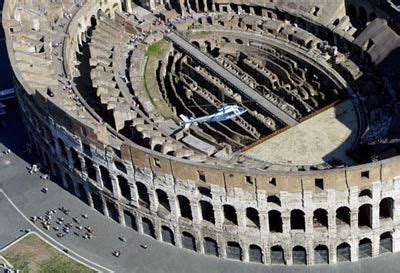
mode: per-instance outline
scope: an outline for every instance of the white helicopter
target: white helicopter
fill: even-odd
[[[219,106],[218,105],[217,111],[213,114],[197,118],[189,118],[183,114],[179,116],[182,120],[181,125],[185,127],[186,129],[190,127],[190,125],[195,124],[207,123],[220,122],[228,120],[239,116],[247,112],[247,111],[248,110],[243,107],[236,105],[231,105],[223,103]]]

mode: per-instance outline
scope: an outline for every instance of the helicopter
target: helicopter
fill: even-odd
[[[247,112],[247,109],[243,107],[236,105],[231,105],[224,103],[223,103],[217,107],[217,111],[213,114],[193,119],[181,114],[180,117],[182,120],[181,125],[185,127],[185,129],[189,128],[191,124],[211,123],[216,122],[222,122],[239,116]]]

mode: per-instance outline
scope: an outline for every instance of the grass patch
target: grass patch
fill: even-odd
[[[176,119],[176,117],[164,99],[159,88],[157,77],[157,70],[161,61],[169,51],[171,46],[169,42],[165,40],[161,40],[149,46],[145,54],[147,58],[145,65],[144,78],[144,88],[145,94],[149,99],[154,106],[158,111],[164,118],[169,118]]]
[[[168,42],[164,40],[161,40],[151,45],[150,44],[145,54],[145,56],[151,57],[155,57],[157,58],[162,57],[163,54],[165,50],[168,45]]]
[[[31,234],[26,237],[6,250],[2,252],[2,255],[13,265],[15,269],[18,269],[22,272],[30,273],[34,272],[53,273],[65,273],[70,272],[83,273],[96,272],[75,261],[58,251],[35,235]]]

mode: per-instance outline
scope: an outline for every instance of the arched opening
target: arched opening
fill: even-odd
[[[246,209],[246,226],[248,227],[255,228],[259,229],[260,227],[259,213],[258,212],[256,209],[250,207]]]
[[[92,15],[90,19],[90,22],[92,29],[95,29],[97,25],[97,20],[95,15]]]
[[[162,226],[161,229],[162,240],[167,243],[169,243],[173,245],[175,245],[174,235],[172,231],[169,227],[165,226]]]
[[[329,250],[327,246],[325,245],[318,245],[314,250],[314,263],[317,264],[328,264],[329,262]]]
[[[270,232],[272,232],[281,233],[283,229],[282,228],[282,221],[281,214],[279,211],[273,210],[268,212],[269,228]]]
[[[230,205],[225,204],[224,206],[223,204],[224,217],[225,221],[224,222],[225,225],[236,225],[238,224],[236,211],[234,207]]]
[[[193,219],[192,214],[190,203],[189,199],[182,195],[178,195],[178,200],[180,211],[181,217],[191,220]]]
[[[213,206],[209,202],[202,200],[200,202],[201,211],[202,215],[202,219],[209,222],[213,224],[215,224],[215,219],[214,215]]]
[[[143,233],[152,237],[155,238],[155,232],[153,224],[150,220],[146,218],[142,218]]]
[[[200,45],[198,41],[193,41],[191,42],[195,47],[200,48]]]
[[[62,186],[62,177],[60,169],[56,164],[53,164],[54,176],[54,181],[58,184]]]
[[[89,205],[89,203],[87,193],[85,189],[83,184],[79,183],[77,183],[78,190],[79,194],[79,198],[85,203]]]
[[[250,245],[249,248],[249,260],[250,262],[263,263],[263,259],[262,250],[258,245]]]
[[[108,170],[108,169],[103,166],[100,165],[100,172],[103,184],[103,186],[111,192],[113,192],[112,182],[111,179],[110,174]]]
[[[165,215],[170,213],[171,211],[171,210],[167,194],[163,190],[159,189],[157,189],[156,192],[158,203],[159,204],[158,208],[158,212]]]
[[[107,201],[106,204],[108,212],[110,218],[119,223],[119,214],[118,210],[114,204],[115,203],[113,203],[109,201]]]
[[[103,203],[99,194],[97,193],[92,193],[91,196],[92,197],[93,207],[98,211],[103,214],[104,214],[103,209]]]
[[[337,18],[333,23],[334,26],[338,26],[340,22],[339,18],[338,20]]]
[[[381,200],[379,207],[379,215],[381,219],[386,219],[390,218],[393,219],[393,206],[394,202],[392,198],[388,197]]]
[[[204,240],[204,248],[205,254],[219,257],[219,252],[217,242],[211,238],[205,237]]]
[[[124,216],[125,226],[126,226],[132,229],[137,231],[137,227],[136,218],[130,211],[124,210]]]
[[[300,210],[296,209],[294,210],[292,210],[290,214],[290,218],[291,230],[305,230],[305,223],[304,212]]]
[[[359,206],[358,217],[358,226],[361,228],[372,228],[372,205],[368,204],[365,204],[360,207]]]
[[[59,138],[57,140],[60,148],[61,156],[66,159],[68,158],[67,155],[67,150],[65,145],[63,141]]]
[[[182,232],[182,246],[183,248],[195,251],[197,250],[194,236],[187,232]]]
[[[66,181],[68,191],[72,194],[75,195],[74,186],[74,184],[70,175],[66,173],[64,177],[65,177],[65,183]]]
[[[227,254],[227,258],[232,259],[238,260],[242,260],[242,249],[238,242],[228,242],[227,245],[226,250]]]
[[[198,187],[198,190],[200,194],[211,198],[212,197],[210,189],[203,187]]]
[[[393,241],[392,234],[389,232],[385,232],[380,236],[379,249],[379,254],[383,254],[385,253],[392,252],[393,250]]]
[[[129,185],[127,179],[120,175],[117,176],[118,183],[120,190],[121,194],[125,199],[130,200],[131,200],[131,194]]]
[[[285,262],[284,255],[284,251],[282,247],[278,245],[274,246],[272,246],[270,250],[271,260],[271,264],[284,264]]]
[[[275,205],[281,206],[281,202],[279,198],[280,197],[274,196],[276,195],[272,195],[267,197],[267,202],[277,204]]]
[[[142,183],[140,182],[136,182],[137,191],[138,195],[138,199],[139,205],[143,207],[148,208],[150,207],[150,201],[148,193],[146,186]]]
[[[80,171],[82,170],[81,167],[81,163],[77,152],[72,148],[70,148],[70,151],[73,162],[73,166],[76,170]]]
[[[341,207],[336,210],[336,225],[339,226],[350,226],[350,209],[347,207]]]
[[[324,209],[318,209],[314,211],[313,216],[313,224],[314,228],[328,228],[328,214],[326,210]]]
[[[362,6],[360,6],[359,9],[359,16],[360,24],[361,22],[362,26],[366,26],[365,25],[367,22],[367,13],[366,9]]]
[[[239,39],[235,39],[235,42],[238,44],[242,45],[243,44],[243,40]]]
[[[349,19],[353,19],[355,18],[357,13],[356,10],[355,6],[353,4],[349,4],[347,7],[347,15],[351,18]]]
[[[304,247],[300,246],[295,246],[292,250],[292,256],[293,264],[302,264],[306,265],[307,263],[306,251]]]
[[[359,257],[360,259],[370,257],[372,257],[372,243],[370,239],[366,238],[365,238],[359,241]]]
[[[127,172],[125,165],[121,162],[117,161],[114,161],[114,164],[116,168],[117,169],[122,172],[126,174]]]
[[[85,157],[85,162],[87,174],[89,178],[97,182],[96,171],[94,166],[92,162],[89,158]]]
[[[348,243],[343,243],[338,246],[337,247],[337,261],[338,263],[343,262],[351,261],[351,257],[350,246]]]
[[[371,190],[368,189],[364,189],[360,191],[359,195],[360,199],[362,197],[368,197],[372,199],[372,194]]]

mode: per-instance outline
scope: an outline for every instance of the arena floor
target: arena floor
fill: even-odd
[[[354,163],[346,154],[346,150],[350,149],[356,139],[358,123],[356,111],[351,101],[347,100],[307,120],[302,123],[287,130],[271,138],[244,152],[245,155],[254,158],[277,164],[292,165],[316,165],[336,159],[350,165]]]

